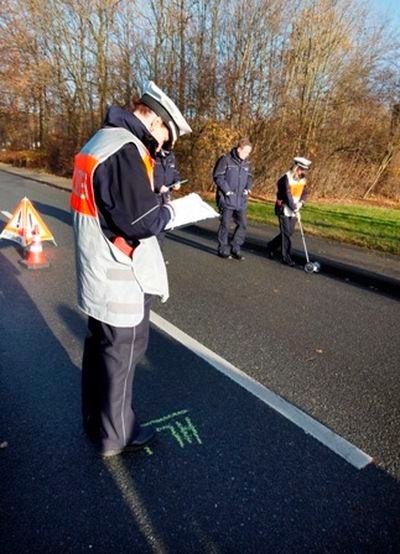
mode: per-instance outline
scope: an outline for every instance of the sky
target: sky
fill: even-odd
[[[400,25],[400,0],[371,0],[371,5],[377,12],[383,16],[387,16],[393,23]]]

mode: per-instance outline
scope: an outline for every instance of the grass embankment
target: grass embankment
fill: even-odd
[[[326,202],[316,203],[311,202],[306,204],[302,211],[302,219],[307,233],[343,242],[354,244],[372,249],[390,253],[400,255],[400,209],[353,204],[330,203]],[[277,220],[273,208],[273,203],[267,202],[250,202],[248,211],[249,221],[277,225]]]

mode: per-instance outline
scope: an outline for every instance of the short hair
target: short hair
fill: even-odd
[[[237,148],[242,148],[248,146],[252,148],[253,146],[248,137],[243,137],[239,139],[237,144]]]
[[[153,112],[154,114],[153,110],[143,103],[141,102],[141,98],[137,95],[136,94],[131,97],[130,105],[130,109],[132,112],[137,111],[142,114],[146,115]]]

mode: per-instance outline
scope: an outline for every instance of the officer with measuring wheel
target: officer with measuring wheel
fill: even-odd
[[[282,263],[289,266],[294,266],[295,264],[291,256],[292,246],[291,236],[292,237],[297,219],[297,215],[307,199],[306,181],[306,175],[311,165],[311,161],[303,157],[294,157],[292,168],[277,181],[277,196],[275,204],[275,212],[279,221],[280,233],[273,238],[267,245],[267,253],[270,258],[273,258],[277,252],[281,253]]]

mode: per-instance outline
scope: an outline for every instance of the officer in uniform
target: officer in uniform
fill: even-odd
[[[220,224],[218,232],[218,256],[225,258],[233,258],[242,261],[241,247],[244,242],[247,225],[247,213],[248,196],[252,186],[252,177],[250,165],[248,158],[252,150],[252,146],[248,138],[242,138],[231,152],[218,159],[213,172],[213,178],[217,188],[216,200],[220,215]],[[229,225],[232,217],[236,226],[229,246]]]
[[[71,204],[75,242],[79,307],[88,317],[88,334],[85,340],[82,367],[82,412],[84,429],[102,456],[108,457],[141,449],[154,440],[156,432],[148,427],[141,427],[133,407],[133,383],[135,367],[144,355],[148,344],[150,300],[152,295],[159,295],[164,302],[168,297],[168,283],[165,265],[156,237],[179,213],[167,204],[160,205],[153,184],[153,170],[156,151],[166,143],[174,143],[178,137],[192,131],[173,101],[151,81],[141,97],[135,101],[130,111],[113,106],[108,111],[103,127],[92,137],[75,158]]]
[[[181,186],[179,182],[181,180],[177,165],[176,158],[172,148],[169,144],[168,146],[157,151],[154,169],[154,190],[159,196],[161,202],[164,203],[169,202],[172,198],[172,190],[179,190]],[[165,232],[161,231],[157,237],[162,250],[165,242]]]
[[[292,245],[291,240],[297,219],[297,214],[304,204],[307,198],[306,181],[306,175],[311,165],[311,161],[303,157],[294,157],[292,168],[277,181],[277,198],[275,204],[275,213],[279,220],[280,233],[271,240],[267,245],[267,254],[272,259],[279,250],[281,252],[282,262],[289,266],[294,266],[295,264],[291,256]]]

